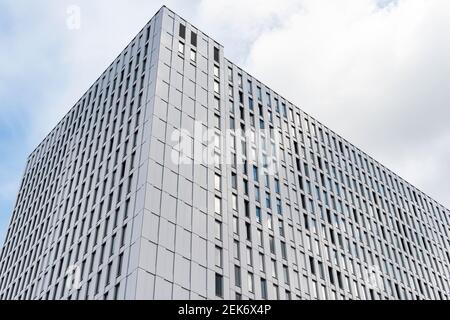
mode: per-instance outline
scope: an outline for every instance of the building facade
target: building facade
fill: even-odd
[[[29,156],[0,258],[0,299],[449,299],[449,211],[225,58],[221,45],[163,6],[44,140]]]

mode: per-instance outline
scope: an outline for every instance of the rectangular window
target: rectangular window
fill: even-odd
[[[263,299],[267,299],[267,289],[266,280],[262,278],[261,279],[261,298]]]
[[[231,197],[232,205],[232,209],[236,211],[238,211],[238,200],[237,195],[233,194],[232,195],[232,199]]]
[[[270,180],[269,175],[265,174],[265,184],[266,188],[270,188]],[[267,156],[265,155],[263,155],[263,159],[264,167],[267,167]]]
[[[275,284],[273,285],[274,299],[277,300],[279,299],[279,290],[277,285]]]
[[[249,208],[249,202],[248,200],[244,200],[244,213],[246,217],[250,217]]]
[[[270,250],[271,254],[275,254],[275,241],[273,236],[269,236],[269,240]]]
[[[324,268],[322,262],[318,261],[318,265],[319,275],[322,280],[325,280],[325,275]]]
[[[313,299],[317,299],[318,298],[317,293],[317,282],[313,280],[312,279],[311,291],[311,295]]]
[[[218,63],[219,63],[219,49],[216,47],[214,47],[214,61]]]
[[[241,271],[239,266],[235,265],[234,268],[235,284],[236,287],[240,288],[241,286]]]
[[[218,97],[214,97],[214,107],[216,110],[220,110],[220,99]]]
[[[272,276],[273,278],[277,278],[277,269],[276,262],[275,260],[271,260],[272,272]]]
[[[238,221],[238,217],[234,216],[233,217],[233,232],[236,234],[240,233],[239,232]]]
[[[287,113],[286,104],[284,103],[282,103],[282,113],[284,117],[287,117]]]
[[[258,181],[259,176],[258,174],[258,170],[257,166],[253,166],[253,177],[255,181]]]
[[[287,266],[285,265],[283,265],[283,272],[285,284],[289,285],[290,281],[289,280],[289,271]]]
[[[257,87],[257,96],[258,100],[260,100],[261,102],[262,96],[262,92],[260,87]]]
[[[217,168],[221,168],[221,157],[219,153],[218,152],[214,152],[214,163]]]
[[[268,229],[273,230],[273,223],[272,216],[271,214],[267,214],[267,225]]]
[[[215,174],[215,189],[219,191],[221,191],[221,176],[219,174]]]
[[[249,266],[253,266],[253,262],[252,251],[251,247],[247,247],[247,263]]]
[[[260,270],[261,272],[265,273],[265,263],[264,254],[260,253],[259,252],[259,256]]]
[[[215,236],[217,240],[222,240],[222,225],[220,221],[216,220],[215,223]]]
[[[309,257],[309,261],[311,274],[315,275],[316,274],[315,270],[314,259],[311,257]]]
[[[247,241],[251,241],[251,226],[250,224],[246,222],[245,224],[246,226],[246,239]]]
[[[324,285],[320,285],[320,298],[324,300],[327,300],[326,291],[325,286]]]
[[[234,173],[232,173],[231,176],[231,184],[233,189],[237,189],[237,175]]]
[[[217,273],[215,275],[215,293],[217,297],[223,297],[223,276]]]
[[[259,125],[260,129],[265,129],[265,125],[263,120],[261,119],[260,118]]]
[[[234,251],[234,258],[238,260],[240,260],[240,254],[239,243],[236,239],[233,243]]]
[[[215,248],[215,256],[216,266],[220,268],[222,268],[223,264],[222,259],[222,248],[221,248],[217,246]]]
[[[215,199],[215,213],[221,215],[222,213],[221,198],[220,198],[216,196]]]
[[[287,290],[285,290],[286,301],[287,300],[291,300],[291,292]]]
[[[123,253],[121,253],[118,258],[117,270],[116,277],[117,278],[119,278],[121,275],[122,269]]]
[[[196,62],[196,51],[192,49],[190,51],[190,58],[192,62]]]
[[[269,209],[271,209],[271,201],[270,194],[268,193],[265,194],[266,203],[266,207]]]
[[[186,30],[186,26],[182,24],[180,24],[179,27],[179,37],[183,38],[183,39],[185,38]]]
[[[218,81],[214,80],[214,92],[218,94],[220,93],[220,85]]]
[[[180,41],[178,45],[178,52],[182,54],[184,54],[184,43],[183,43]]]
[[[191,31],[191,45],[193,46],[197,46],[197,34],[195,32]]]
[[[262,230],[258,228],[257,231],[257,235],[258,245],[261,247],[265,246],[263,244],[263,234]]]
[[[255,210],[256,210],[256,218],[258,223],[261,223],[261,208],[257,206]]]
[[[258,186],[255,186],[255,201],[260,202],[260,193],[259,189],[260,190]]]
[[[284,237],[285,235],[283,220],[278,220],[279,229],[279,233],[281,237]]]
[[[252,293],[254,292],[254,283],[253,279],[254,281],[253,275],[252,273],[248,273],[248,282],[247,280],[248,286],[248,291]]]
[[[277,213],[281,215],[282,213],[282,208],[281,199],[278,199],[277,197],[276,202]]]
[[[218,66],[216,65],[214,65],[214,70],[213,68],[214,74],[215,77],[220,78],[220,72],[219,72],[220,70]]]

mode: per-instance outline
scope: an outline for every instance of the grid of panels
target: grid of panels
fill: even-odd
[[[150,199],[144,206],[139,269],[136,298],[147,299],[214,299],[217,294],[228,297],[225,286],[228,281],[227,258],[228,254],[227,235],[228,223],[226,213],[226,181],[222,181],[221,176],[226,177],[226,166],[209,165],[198,156],[208,151],[220,157],[223,153],[220,146],[201,139],[202,134],[210,129],[220,138],[220,127],[225,124],[221,119],[221,110],[208,107],[214,103],[218,106],[222,98],[223,76],[216,71],[223,59],[223,49],[219,44],[176,15],[167,10],[162,22],[161,43],[154,110],[152,122],[149,173],[146,193]],[[177,150],[181,140],[189,147],[183,150]],[[184,133],[182,137],[175,135],[180,130]]]
[[[198,69],[197,52],[189,43],[191,27],[174,14],[175,27],[171,21],[162,26],[167,35],[166,48],[170,51],[171,59],[165,59],[167,90],[163,90],[162,103],[155,106],[155,124],[152,133],[161,144],[156,154],[166,153],[166,159],[159,158],[160,167],[157,182],[149,181],[158,191],[164,183],[177,176],[176,168],[172,176],[164,176],[172,164],[167,159],[168,134],[171,120],[166,118],[166,110],[180,109],[194,120],[202,121],[207,128],[221,135],[223,145],[213,144],[220,158],[231,152],[232,166],[208,165],[208,179],[194,177],[178,170],[178,194],[172,192],[173,199],[178,198],[178,206],[186,204],[190,213],[191,194],[182,192],[193,188],[183,182],[192,180],[214,194],[214,199],[209,194],[206,208],[193,204],[194,212],[201,212],[192,216],[192,226],[199,226],[199,233],[188,224],[182,229],[192,234],[183,237],[193,248],[179,255],[192,262],[182,265],[183,277],[177,270],[177,245],[167,249],[173,253],[167,262],[176,276],[160,274],[152,269],[146,269],[166,285],[155,285],[155,295],[163,293],[163,298],[211,298],[211,290],[216,298],[273,299],[402,299],[447,298],[448,252],[448,229],[447,210],[395,175],[230,62],[213,53],[212,78],[201,82],[201,73]],[[203,112],[195,113],[193,105],[198,108],[198,88],[209,88],[208,118]],[[251,162],[255,156],[270,157],[269,150],[275,149],[276,174],[266,174],[266,160]],[[196,82],[197,87],[186,85],[186,78]],[[249,130],[255,133],[243,138],[239,134]],[[206,254],[196,259],[196,247]],[[193,172],[207,170],[194,164]],[[195,103],[186,102],[185,95],[194,99]],[[178,220],[185,208],[176,210]],[[151,212],[164,214],[164,207]],[[179,118],[175,117],[174,128],[180,125]],[[242,164],[233,164],[239,157]],[[231,137],[224,132],[230,128]],[[189,129],[182,122],[180,128]],[[185,279],[178,283],[177,277]]]
[[[234,262],[236,271],[235,282],[237,299],[243,293],[253,299],[254,289],[249,291],[260,280],[260,291],[256,290],[256,298],[307,299],[448,299],[449,249],[449,211],[385,168],[362,152],[230,62],[226,60],[227,90],[227,105],[230,128],[236,133],[231,149],[232,153],[243,158],[244,166],[237,166],[231,171],[232,191],[239,199],[239,208],[244,208],[246,228],[240,233],[236,227],[232,238],[237,242]],[[249,153],[264,157],[272,149],[277,156],[272,160],[277,168],[274,175],[265,173],[265,161],[247,161]],[[251,130],[250,139],[239,134],[247,128]],[[242,217],[241,210],[231,212],[239,221]],[[243,248],[248,252],[245,256],[238,254]],[[247,277],[243,285],[241,279]]]
[[[159,28],[155,28],[156,15],[141,31],[29,157],[1,256],[0,273],[0,299],[69,299],[124,298],[132,226],[140,159],[143,148],[144,120],[148,106],[146,100],[153,85],[150,76],[156,62],[155,53],[159,46]],[[81,290],[69,290],[66,285],[68,275],[65,271],[76,265],[81,277]]]
[[[115,113],[112,98],[110,109],[100,109],[101,94],[107,85],[104,79],[98,90],[95,84],[29,159],[1,259],[0,280],[0,298],[29,298],[84,299],[88,298],[285,299],[448,299],[449,249],[449,211],[394,174],[257,80],[224,58],[222,46],[164,7],[150,23],[153,36],[145,36],[146,27],[132,43],[138,41],[136,52],[146,52],[138,58],[143,71],[127,83],[125,91],[147,93],[145,108],[128,103]],[[64,269],[80,260],[83,277],[80,290],[64,291]],[[190,150],[177,155],[174,131],[183,130]],[[209,151],[219,161],[209,164],[197,159],[197,149]],[[133,145],[124,156],[102,155],[127,142]],[[97,126],[106,128],[102,138],[83,136]],[[197,132],[213,132],[213,143],[202,140]],[[124,140],[112,127],[125,129],[127,118],[130,125]],[[122,75],[114,70],[115,77],[126,78],[129,59]],[[128,260],[128,267],[117,276],[123,262]],[[139,89],[139,77],[142,73],[144,90]],[[186,160],[182,163],[173,160],[173,155]],[[113,88],[126,82],[118,79]],[[129,187],[129,177],[137,181]],[[126,196],[122,196],[122,188],[127,189]],[[88,171],[89,163],[96,169]],[[132,59],[128,71],[134,67]],[[222,162],[228,156],[229,164]]]

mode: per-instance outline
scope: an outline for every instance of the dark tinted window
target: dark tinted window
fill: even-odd
[[[193,32],[191,32],[191,45],[196,46],[197,46],[197,34]]]
[[[215,47],[214,48],[214,60],[217,62],[219,62],[219,49]]]
[[[179,36],[184,39],[185,39],[186,29],[185,25],[180,24],[179,29]]]

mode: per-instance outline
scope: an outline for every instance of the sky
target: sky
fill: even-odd
[[[38,1],[0,0],[0,244],[3,242],[28,155],[49,132],[156,12],[164,4],[224,46],[226,57],[402,177],[448,208],[450,203],[450,43],[448,36],[450,29],[450,1],[444,0],[223,0],[182,0],[164,1],[142,0],[121,1],[117,0],[44,0]],[[79,22],[74,29],[70,22],[75,8],[79,13]]]

